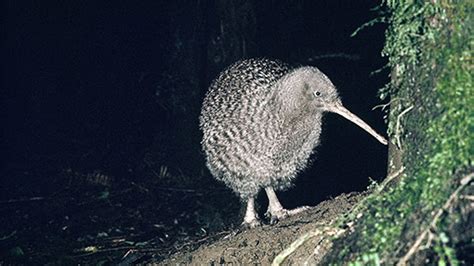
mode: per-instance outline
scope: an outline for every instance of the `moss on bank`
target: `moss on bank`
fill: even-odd
[[[462,177],[473,171],[474,139],[474,90],[472,84],[473,63],[472,58],[473,45],[472,18],[474,2],[466,0],[454,1],[401,1],[389,0],[384,3],[389,8],[387,38],[384,53],[389,59],[389,64],[392,69],[392,82],[380,92],[381,99],[390,99],[389,134],[393,143],[397,145],[402,154],[403,171],[399,183],[383,192],[368,197],[365,202],[339,224],[345,224],[350,220],[355,220],[356,214],[363,213],[356,221],[353,233],[341,239],[335,241],[335,249],[327,258],[334,263],[350,260],[353,265],[386,263],[392,264],[404,256],[422,231],[429,226],[433,219],[433,214],[440,210],[459,185]],[[449,233],[444,231],[446,218],[435,222],[436,229],[431,232],[431,250],[440,265],[445,263],[456,264],[457,260]]]

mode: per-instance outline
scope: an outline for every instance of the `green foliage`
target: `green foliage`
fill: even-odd
[[[459,182],[462,174],[473,170],[474,140],[474,91],[472,83],[472,54],[473,48],[472,17],[474,2],[469,0],[449,1],[397,1],[387,0],[385,4],[391,12],[388,19],[389,27],[386,34],[387,39],[383,54],[389,57],[389,64],[392,69],[392,82],[380,91],[380,98],[385,99],[391,97],[389,125],[389,135],[403,152],[403,164],[405,168],[401,182],[384,193],[375,193],[366,199],[363,206],[356,208],[357,213],[347,216],[345,221],[352,220],[359,213],[364,213],[356,224],[355,232],[345,240],[350,242],[350,248],[342,248],[335,257],[355,260],[351,265],[370,265],[377,261],[391,262],[404,254],[419,232],[429,224],[432,213],[440,208],[449,197]],[[456,265],[457,261],[454,250],[448,244],[446,233],[438,233],[435,239],[433,250],[437,255],[439,265]]]
[[[444,265],[449,265],[456,266],[460,264],[456,257],[455,250],[451,247],[449,245],[449,239],[446,233],[442,232],[438,234],[438,236],[435,241],[434,250],[436,253],[438,257],[438,264],[439,266]]]

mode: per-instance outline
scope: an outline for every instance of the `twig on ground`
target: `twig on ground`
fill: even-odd
[[[149,252],[154,252],[163,250],[165,248],[141,248],[134,246],[124,246],[120,247],[117,247],[100,249],[96,250],[97,251],[81,254],[71,256],[75,258],[82,257],[84,257],[93,255],[101,253],[118,251],[125,250],[130,250],[126,252],[135,251],[144,253]]]
[[[393,103],[398,100],[400,100],[400,98],[398,97],[391,99],[388,103],[384,104],[380,104],[373,107],[371,110],[374,110],[378,108],[381,108],[382,111]]]
[[[371,109],[372,111],[378,109],[376,108],[381,108],[382,111],[385,111],[383,110],[393,102],[391,101],[387,102],[389,103],[384,104],[380,104],[375,106]]]
[[[195,244],[201,243],[207,241],[207,240],[216,238],[221,235],[230,233],[230,231],[223,231],[216,234],[207,236],[203,238],[196,240],[190,241],[179,246],[175,246],[173,247],[177,250],[182,250],[184,247],[189,246]]]
[[[339,228],[329,227],[325,227],[321,229],[316,229],[308,232],[302,235],[287,248],[278,254],[274,259],[271,266],[277,266],[284,262],[284,260],[294,252],[302,245],[310,239],[314,237],[321,236],[324,238],[330,236],[338,235],[344,232],[345,230]]]
[[[395,178],[401,175],[405,169],[403,165],[399,170],[394,173],[393,173],[386,178],[377,189],[377,191],[378,193],[384,190],[387,185]]]
[[[411,106],[407,108],[398,115],[396,121],[395,134],[395,138],[397,143],[397,147],[401,150],[401,145],[400,136],[401,132],[400,131],[401,117],[407,113],[415,107],[412,104]]]
[[[462,199],[466,199],[472,201],[474,201],[474,196],[470,195],[465,195],[461,196]]]
[[[12,199],[4,201],[0,201],[0,204],[20,203],[23,202],[40,201],[47,199],[44,197],[30,197],[32,198],[16,199]]]
[[[313,56],[308,58],[309,63],[310,62],[323,59],[334,59],[332,58],[344,59],[352,61],[356,61],[360,60],[360,55],[356,54],[338,53],[333,53],[329,54],[322,54]]]
[[[10,233],[10,234],[3,236],[0,237],[0,241],[2,241],[10,238],[15,235],[16,235],[17,231],[15,230]]]
[[[176,188],[170,187],[155,187],[155,189],[160,190],[176,192],[193,193],[197,194],[201,194],[205,191],[200,191],[193,189]]]
[[[462,178],[460,184],[457,189],[453,192],[445,203],[436,213],[432,218],[431,222],[425,230],[423,230],[407,253],[401,258],[397,264],[397,266],[402,266],[407,265],[407,263],[414,254],[418,251],[420,246],[422,242],[434,227],[435,228],[438,221],[444,212],[452,205],[460,191],[471,182],[474,176],[474,172]]]

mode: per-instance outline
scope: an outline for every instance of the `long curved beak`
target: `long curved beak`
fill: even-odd
[[[366,131],[374,137],[381,143],[387,146],[388,142],[384,137],[380,135],[366,123],[361,119],[352,113],[347,109],[340,103],[336,103],[334,104],[332,103],[326,107],[328,111],[336,113],[342,116],[350,121],[354,123]]]

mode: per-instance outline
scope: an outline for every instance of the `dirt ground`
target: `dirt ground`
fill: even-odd
[[[226,264],[230,263],[239,265],[258,264],[270,264],[276,256],[300,236],[316,228],[321,228],[329,224],[342,214],[350,210],[352,206],[360,200],[363,196],[359,193],[352,193],[348,194],[343,194],[333,199],[327,200],[310,209],[306,212],[293,216],[279,222],[275,225],[266,225],[257,228],[240,231],[232,232],[213,242],[201,245],[197,250],[191,252],[185,249],[178,252],[167,259],[160,262],[164,264],[186,264],[201,265]],[[313,265],[321,260],[327,250],[328,246],[324,246],[315,253],[315,248],[319,239],[314,237],[313,239],[300,246],[297,251],[289,256],[285,261],[285,263],[297,265],[301,265],[306,262]]]
[[[201,187],[192,189],[177,186],[148,178],[132,182],[115,180],[111,177],[95,172],[84,174],[68,170],[51,179],[34,178],[39,174],[32,172],[9,175],[9,183],[1,183],[0,215],[0,265],[126,265],[146,263],[172,264],[181,263],[202,264],[232,262],[241,264],[254,263],[270,263],[277,254],[287,247],[302,234],[316,227],[327,225],[341,214],[347,211],[364,196],[359,193],[343,194],[319,204],[306,212],[283,220],[274,225],[264,225],[260,228],[241,230],[240,226],[242,209],[239,200],[224,186],[210,179],[209,183],[200,182]],[[319,256],[312,256],[315,243],[309,242],[289,258],[287,262],[299,263],[306,260],[318,262]],[[186,183],[178,180],[181,185]]]

